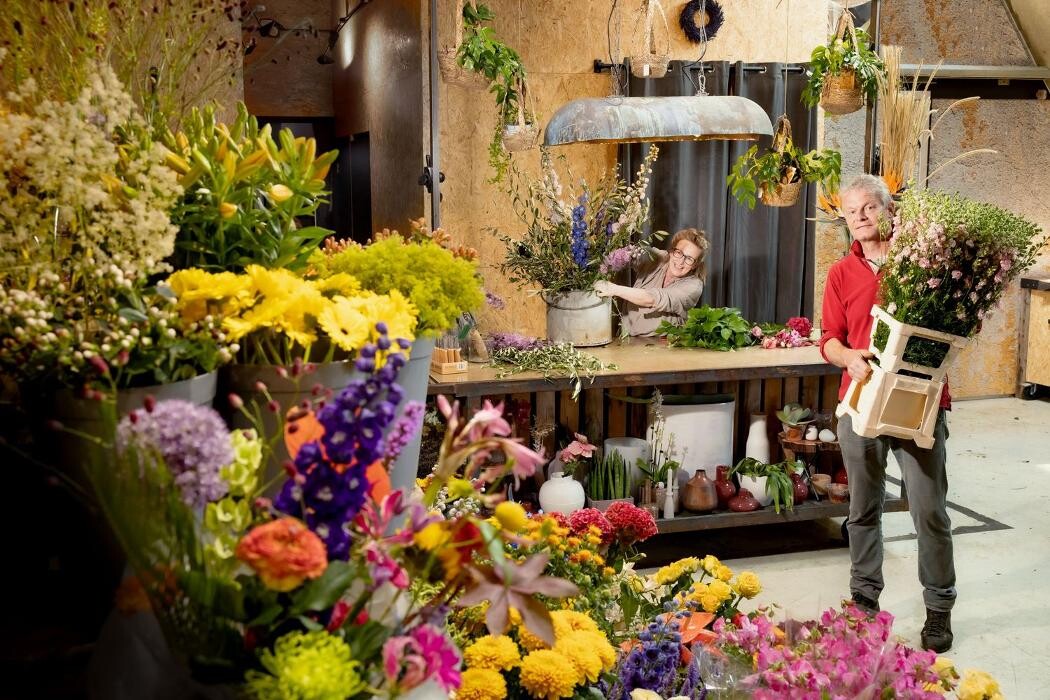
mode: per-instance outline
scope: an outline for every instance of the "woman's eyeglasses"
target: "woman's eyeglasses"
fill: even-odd
[[[676,260],[684,260],[686,264],[690,266],[694,264],[697,261],[694,257],[684,254],[681,250],[676,248],[671,251],[671,256]]]

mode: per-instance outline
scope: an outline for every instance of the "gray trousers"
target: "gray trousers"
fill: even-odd
[[[918,541],[918,576],[924,590],[924,603],[929,610],[948,611],[953,607],[956,595],[951,525],[946,506],[947,485],[945,440],[949,437],[944,409],[939,412],[934,434],[935,442],[930,450],[919,448],[913,441],[883,436],[868,439],[853,432],[851,416],[842,416],[838,423],[838,437],[849,480],[850,510],[847,523],[851,561],[850,590],[877,602],[884,585],[882,570],[884,552],[881,521],[885,496],[885,474],[888,451],[892,450],[901,470]]]

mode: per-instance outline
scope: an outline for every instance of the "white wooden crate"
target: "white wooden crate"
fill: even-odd
[[[872,365],[872,373],[864,383],[851,382],[845,397],[836,410],[836,416],[851,415],[854,433],[865,437],[890,436],[912,440],[920,447],[928,449],[934,444],[934,434],[944,382],[928,380],[888,372],[880,366]]]
[[[967,338],[903,323],[895,319],[880,306],[874,306],[871,311],[873,318],[869,349],[879,360],[880,367],[891,373],[907,370],[927,376],[933,381],[938,382],[943,381],[947,371],[959,354],[970,343]],[[949,350],[939,366],[933,367],[904,361],[903,356],[909,340],[914,337],[937,341],[949,345]],[[880,350],[875,346],[875,335],[880,321],[886,323],[890,330],[888,338],[884,349]]]

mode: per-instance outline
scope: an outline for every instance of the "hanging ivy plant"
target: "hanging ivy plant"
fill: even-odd
[[[802,102],[809,107],[815,107],[820,102],[825,83],[829,76],[837,76],[851,70],[855,73],[857,84],[870,103],[874,103],[877,97],[879,84],[885,77],[885,66],[882,60],[872,48],[872,42],[869,33],[858,27],[854,32],[839,32],[831,38],[827,44],[818,46],[812,51],[809,67],[809,78],[801,93]]]

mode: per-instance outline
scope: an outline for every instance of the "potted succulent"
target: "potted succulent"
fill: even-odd
[[[827,44],[816,47],[811,54],[808,83],[804,86],[801,96],[803,103],[810,107],[820,105],[829,113],[838,115],[851,113],[863,107],[865,98],[874,104],[880,83],[885,79],[886,72],[884,62],[871,47],[873,42],[865,30],[854,28],[852,16],[848,10],[843,10],[836,33]]]
[[[759,503],[763,507],[773,504],[776,513],[780,513],[781,505],[793,511],[794,501],[794,486],[790,475],[800,470],[804,471],[804,465],[800,462],[785,461],[780,463],[766,464],[752,458],[745,457],[732,468],[729,475],[736,475],[740,483],[740,489],[749,491]]]
[[[587,477],[586,491],[593,507],[601,511],[605,510],[614,502],[620,500],[633,502],[632,494],[632,481],[630,477],[631,472],[622,455],[616,451],[612,451],[595,464]]]
[[[797,403],[789,403],[776,413],[782,424],[784,433],[786,438],[792,440],[797,440],[801,438],[806,426],[813,421],[813,412],[808,408],[806,408]]]
[[[804,182],[819,183],[828,191],[837,191],[841,169],[841,154],[832,149],[822,149],[805,152],[793,144],[789,120],[782,116],[778,122],[771,147],[760,155],[758,145],[753,146],[737,160],[726,180],[732,194],[740,203],[754,209],[758,197],[766,206],[792,206],[797,200]]]

